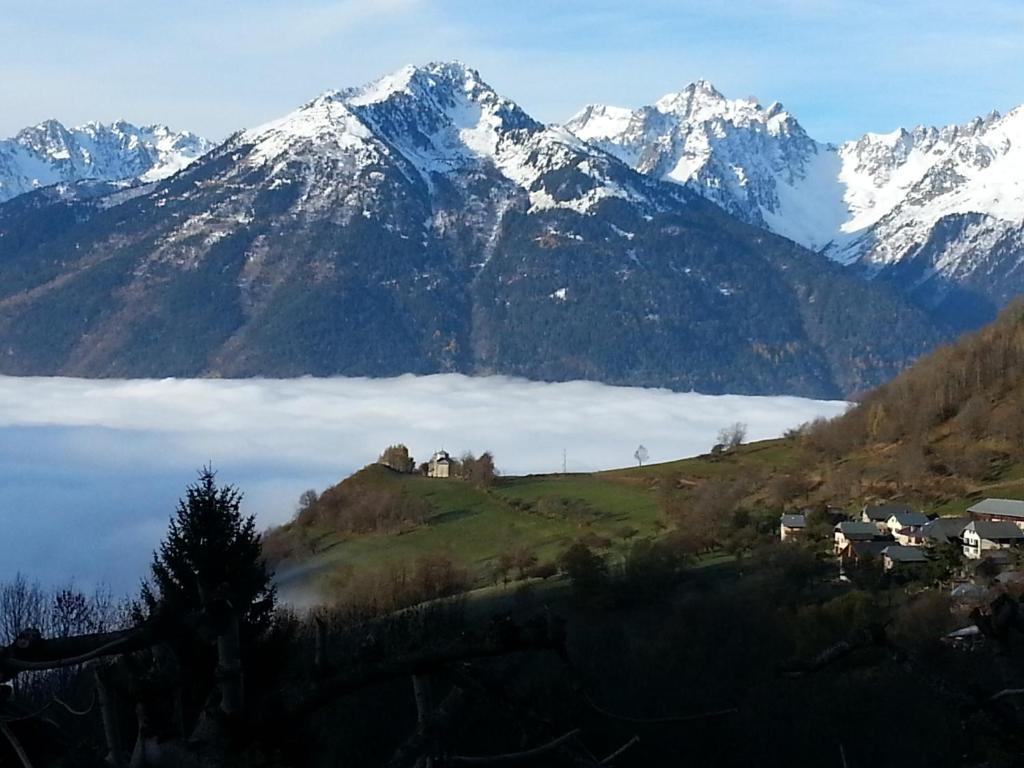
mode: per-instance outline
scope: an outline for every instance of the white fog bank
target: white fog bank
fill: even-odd
[[[503,377],[472,378],[459,375],[406,376],[389,379],[193,380],[95,380],[0,377],[0,581],[20,571],[48,582],[73,578],[83,585],[105,580],[118,590],[133,590],[164,531],[175,502],[199,466],[211,461],[223,482],[235,483],[246,493],[245,505],[265,526],[289,519],[298,495],[306,488],[322,489],[374,459],[386,445],[404,441],[419,462],[439,447],[454,452],[492,450],[500,470],[507,474],[560,471],[564,448],[569,471],[599,470],[632,464],[633,450],[643,442],[653,463],[706,452],[721,427],[737,421],[746,422],[750,441],[772,437],[813,418],[841,414],[847,404],[790,397],[715,396],[603,385],[589,382],[541,383]]]

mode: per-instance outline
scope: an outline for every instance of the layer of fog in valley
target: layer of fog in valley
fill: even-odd
[[[287,521],[302,490],[325,488],[376,457],[387,444],[405,442],[419,461],[440,447],[453,452],[492,450],[502,473],[517,474],[561,471],[564,453],[570,473],[630,465],[637,444],[646,445],[652,463],[706,452],[721,427],[739,421],[748,424],[748,439],[768,438],[813,418],[839,414],[847,404],[788,397],[713,396],[648,389],[613,387],[590,382],[540,383],[503,377],[471,378],[455,374],[385,379],[201,380],[92,380],[0,377],[0,582],[20,571],[49,584],[73,579],[82,587],[104,582],[120,593],[136,589],[178,499],[201,465],[212,462],[222,481],[238,485],[245,493],[245,506],[265,526]]]

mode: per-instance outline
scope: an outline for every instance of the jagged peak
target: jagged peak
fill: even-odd
[[[765,123],[772,130],[781,130],[788,133],[802,133],[795,118],[786,110],[781,102],[773,101],[765,108],[757,98],[752,96],[740,99],[730,99],[705,79],[700,79],[688,85],[680,92],[667,94],[652,105],[656,111],[688,123],[720,119],[740,124]]]
[[[998,110],[993,110],[986,114],[973,117],[962,123],[952,123],[942,126],[918,124],[910,128],[900,127],[888,132],[867,132],[858,139],[850,141],[843,145],[862,148],[868,146],[878,146],[892,149],[900,145],[914,145],[923,141],[932,142],[936,140],[951,142],[963,137],[979,137],[999,125],[1004,125],[1017,116],[1024,116],[1024,104],[1003,115]]]
[[[14,140],[30,139],[41,135],[72,138],[83,134],[93,137],[97,137],[103,134],[140,137],[151,136],[157,138],[172,137],[193,140],[205,145],[210,145],[206,139],[189,130],[177,131],[162,123],[156,123],[149,125],[138,125],[123,118],[119,118],[109,123],[93,120],[71,127],[64,125],[61,121],[51,118],[23,129],[14,136]]]
[[[359,86],[326,90],[301,106],[299,110],[320,107],[327,103],[339,102],[351,107],[362,107],[385,102],[399,95],[415,96],[424,94],[438,85],[438,79],[450,85],[457,85],[467,92],[483,90],[493,93],[493,89],[484,82],[476,70],[459,61],[431,62],[424,65],[406,65],[390,73]]]
[[[659,112],[688,116],[704,106],[721,105],[728,103],[726,97],[714,87],[712,83],[705,79],[699,79],[688,84],[680,91],[666,94],[655,102],[654,106]]]
[[[684,92],[699,93],[716,98],[725,99],[724,95],[708,80],[704,78],[700,78],[690,83],[684,88]]]
[[[48,118],[36,124],[22,129],[16,134],[15,138],[36,136],[40,134],[47,134],[47,135],[68,133],[68,129],[58,120],[53,118]]]
[[[149,182],[164,178],[184,168],[213,147],[211,142],[191,132],[176,132],[161,123],[143,127],[121,118],[110,123],[90,121],[69,128],[54,118],[23,129],[9,140],[0,140],[0,150],[10,158],[3,170],[6,178],[0,179],[0,203],[29,190],[57,183],[77,183],[85,179],[107,182],[138,180]]]
[[[440,85],[445,85],[452,89],[475,97],[482,92],[498,96],[481,77],[478,71],[459,61],[437,61],[421,65],[407,65],[365,85],[338,92],[351,106],[365,106],[386,101],[397,95],[423,95],[434,90]]]
[[[565,124],[565,128],[584,139],[601,139],[617,135],[623,131],[633,118],[636,112],[630,108],[599,104],[588,104],[569,119]]]

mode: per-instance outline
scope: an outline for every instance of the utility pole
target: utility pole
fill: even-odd
[[[563,448],[562,467],[562,474],[565,475],[566,473],[566,449]]]

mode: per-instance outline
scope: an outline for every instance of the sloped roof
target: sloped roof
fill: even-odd
[[[864,508],[864,513],[870,520],[878,522],[885,522],[893,515],[899,513],[912,512],[911,506],[904,504],[886,503],[877,505],[869,505]]]
[[[989,540],[1024,540],[1024,532],[1013,523],[1008,521],[972,521],[966,526],[965,531],[974,531],[979,537]]]
[[[847,547],[858,557],[870,556],[877,557],[888,547],[892,545],[887,541],[852,541]]]
[[[985,587],[968,582],[960,584],[952,589],[950,595],[955,598],[972,598],[983,597],[988,591]]]
[[[928,518],[922,513],[914,511],[898,512],[890,516],[890,518],[895,518],[897,522],[901,527],[916,526],[922,526],[928,522]]]
[[[925,562],[927,558],[925,554],[920,548],[907,546],[893,545],[889,545],[882,550],[882,554],[892,560],[898,562]]]
[[[984,552],[982,558],[976,561],[975,567],[985,561],[989,561],[994,564],[1001,565],[1009,564],[1012,560],[1012,555],[1007,549],[993,549]]]
[[[959,537],[962,533],[967,524],[971,522],[969,518],[963,517],[940,517],[928,522],[921,527],[920,534],[926,538],[939,541]]]
[[[993,498],[982,500],[966,510],[970,513],[994,515],[1024,519],[1024,501],[1016,500]]]
[[[781,525],[788,528],[801,528],[806,527],[806,516],[802,514],[783,514],[780,519]]]
[[[860,522],[858,521],[842,521],[834,528],[839,531],[848,539],[854,540],[857,539],[871,539],[880,534],[877,528],[873,523]]]

